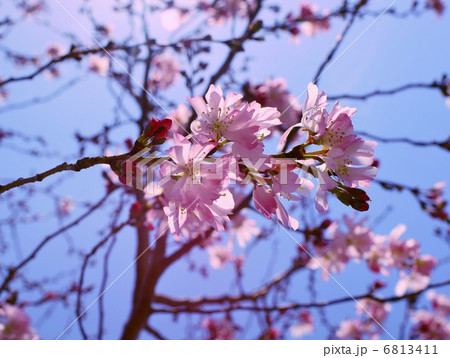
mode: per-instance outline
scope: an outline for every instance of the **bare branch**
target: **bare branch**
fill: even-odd
[[[114,156],[88,157],[77,160],[77,162],[72,164],[65,162],[53,168],[46,171],[27,178],[20,178],[14,181],[4,185],[0,185],[0,195],[5,192],[11,189],[27,184],[44,180],[46,178],[57,173],[65,171],[75,171],[77,172],[91,167],[100,164],[110,164],[115,161],[125,159],[130,154],[128,153],[120,155]]]

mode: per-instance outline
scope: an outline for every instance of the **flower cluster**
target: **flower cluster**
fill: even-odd
[[[386,319],[391,308],[391,306],[387,303],[380,302],[369,298],[360,299],[356,304],[356,309],[361,318],[357,319],[350,319],[342,321],[336,333],[336,336],[341,339],[348,339],[359,340],[363,339],[366,334],[369,339],[378,339],[379,335],[383,329],[381,326]]]
[[[222,24],[229,19],[237,17],[244,18],[248,16],[249,10],[255,7],[255,2],[252,0],[218,0],[211,3],[211,1],[201,1],[198,5],[199,9],[207,12],[211,16],[209,20],[209,24]]]
[[[228,319],[220,319],[222,320],[206,318],[202,321],[202,325],[207,331],[207,335],[206,339],[213,340],[231,340],[234,338],[237,327]]]
[[[285,143],[293,130],[307,132],[308,138],[304,144],[294,148],[290,154],[297,154],[298,159],[312,159],[320,164],[316,166],[319,183],[316,193],[316,208],[320,213],[328,209],[326,194],[329,190],[336,195],[340,201],[347,205],[351,205],[355,210],[364,211],[368,209],[368,197],[358,186],[368,188],[378,170],[374,165],[374,149],[376,142],[366,141],[354,134],[353,130],[352,117],[357,109],[339,105],[337,101],[329,112],[325,109],[328,105],[325,92],[319,93],[317,86],[309,84],[307,90],[307,99],[302,108],[302,122],[293,125],[282,135],[281,144]],[[306,153],[305,148],[311,145],[321,146],[320,150]],[[309,161],[299,161],[305,165],[309,165]]]
[[[152,64],[154,67],[150,74],[149,81],[149,85],[151,89],[155,91],[167,89],[169,87],[177,80],[180,75],[180,67],[178,63],[174,57],[170,55],[166,52],[154,57],[152,61]]]
[[[314,318],[309,311],[301,311],[298,315],[298,323],[290,327],[290,332],[293,337],[298,338],[311,333],[314,331]]]
[[[90,55],[89,60],[88,67],[90,71],[96,73],[101,76],[107,76],[110,65],[110,62],[109,58],[96,55]]]
[[[412,320],[416,323],[412,330],[412,337],[425,340],[448,340],[450,337],[450,322],[449,318],[450,312],[450,298],[444,295],[437,295],[434,291],[430,291],[427,296],[431,300],[432,310],[433,311],[421,310],[414,311]]]
[[[300,6],[300,10],[298,14],[295,14],[291,12],[286,16],[285,23],[288,30],[296,42],[298,42],[300,34],[304,34],[310,37],[316,35],[317,32],[329,30],[330,26],[329,19],[329,10],[324,10],[320,15],[317,4],[303,3]]]
[[[33,340],[38,339],[38,335],[35,333],[28,316],[20,307],[14,305],[6,304],[6,303],[0,306],[0,340]]]
[[[424,209],[431,217],[446,221],[449,221],[449,216],[447,210],[447,202],[444,198],[444,189],[446,185],[446,182],[438,182],[425,193],[425,198],[421,202]]]
[[[291,131],[298,130],[307,134],[305,142],[295,146],[291,151],[271,155],[264,153],[265,143],[270,134],[282,124],[278,109],[265,104],[282,106],[281,102],[288,103],[292,98],[288,93],[283,82],[275,81],[257,88],[262,104],[256,101],[246,102],[240,94],[230,93],[225,96],[219,86],[211,85],[204,98],[200,96],[187,99],[193,108],[196,116],[191,124],[191,135],[183,136],[180,124],[173,131],[171,118],[150,120],[143,133],[131,147],[130,158],[113,166],[123,183],[135,185],[140,181],[145,182],[147,192],[151,193],[149,207],[161,207],[167,220],[161,220],[161,225],[166,225],[176,237],[184,236],[191,237],[193,232],[204,233],[211,229],[220,231],[226,228],[234,232],[241,246],[254,235],[259,234],[252,222],[234,213],[239,189],[231,184],[241,184],[240,188],[253,187],[252,196],[256,210],[268,218],[274,218],[285,226],[296,230],[299,225],[298,220],[290,215],[283,201],[298,201],[307,196],[314,190],[314,179],[318,179],[318,188],[316,192],[316,206],[319,211],[327,209],[326,194],[330,190],[343,202],[358,210],[367,210],[369,197],[358,186],[366,187],[377,171],[372,165],[375,143],[365,141],[354,134],[351,117],[356,110],[335,104],[329,114],[326,109],[326,96],[310,83],[308,87],[308,97],[303,109],[301,121],[299,107],[294,107],[296,122],[282,135],[281,142],[286,143]],[[182,125],[188,121],[188,108],[179,106],[174,114],[181,119]],[[168,146],[164,153],[156,151],[167,139]],[[321,146],[320,150],[306,151],[311,147]],[[232,215],[237,215],[233,225],[230,219]],[[280,93],[283,97],[278,103],[276,98]],[[145,174],[148,178],[137,180]],[[270,94],[272,86],[275,94]]]
[[[249,89],[250,94],[260,103],[264,106],[275,107],[282,114],[280,118],[285,127],[289,127],[295,124],[300,120],[301,112],[301,106],[298,102],[295,96],[290,93],[287,88],[287,84],[285,78],[278,78],[274,79],[270,79],[259,85],[255,86],[250,86]]]
[[[322,268],[323,278],[327,279],[330,273],[341,272],[351,260],[358,262],[364,259],[372,272],[389,276],[389,270],[395,269],[399,270],[400,278],[395,289],[396,293],[399,297],[408,291],[416,292],[422,290],[428,285],[432,271],[437,264],[437,260],[430,255],[421,255],[419,242],[413,239],[403,240],[398,240],[407,228],[403,225],[399,225],[387,236],[376,235],[365,225],[366,219],[358,221],[345,215],[343,221],[347,227],[347,231],[341,231],[338,222],[332,223],[328,229],[329,239],[321,241],[315,248],[316,257],[307,264],[313,269]]]

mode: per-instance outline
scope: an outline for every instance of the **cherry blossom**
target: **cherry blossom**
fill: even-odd
[[[202,325],[208,332],[207,339],[214,340],[229,340],[234,339],[235,335],[235,331],[236,329],[232,322],[227,319],[222,319],[222,320],[207,318],[202,321]]]
[[[244,0],[219,0],[214,2],[212,7],[211,4],[205,1],[201,1],[199,5],[200,8],[205,10],[212,16],[209,20],[209,24],[222,24],[226,21],[231,18],[240,17],[242,18],[247,16],[249,8],[253,8],[254,4],[252,0],[248,1]]]
[[[180,67],[174,56],[170,55],[167,51],[159,55],[158,55],[153,58],[152,63],[154,67],[150,75],[150,87],[154,90],[164,90],[173,85],[180,75]]]
[[[436,291],[429,291],[427,294],[427,298],[431,301],[432,307],[434,311],[441,315],[446,316],[450,315],[450,297],[446,296],[442,294],[437,294]]]
[[[330,11],[326,10],[323,10],[321,15],[316,15],[318,12],[318,5],[308,3],[304,3],[300,5],[301,12],[299,17],[303,20],[312,20],[310,21],[306,21],[302,23],[300,28],[300,32],[308,36],[313,36],[317,33],[321,31],[326,31],[330,29],[330,25],[329,21],[327,17]]]
[[[50,43],[49,45],[48,43],[46,50],[46,54],[49,58],[54,59],[55,59],[63,55],[66,51],[66,50],[65,46],[59,43]]]
[[[301,106],[298,102],[295,96],[290,93],[287,88],[287,84],[285,78],[277,78],[275,79],[269,79],[262,84],[257,86],[251,86],[249,90],[255,98],[257,102],[261,103],[263,106],[274,107],[282,114],[280,119],[284,126],[289,127],[298,122],[300,117],[301,110]]]
[[[413,292],[417,292],[423,289],[427,286],[430,281],[430,277],[428,275],[424,275],[416,272],[407,273],[401,270],[400,274],[400,278],[395,287],[395,292],[397,296],[401,296],[405,294],[405,293],[409,291]]]
[[[184,129],[186,124],[189,120],[192,111],[183,103],[182,102],[175,110],[171,111],[170,116],[170,118],[174,120],[173,121],[174,130],[182,134],[185,133],[185,129]]]
[[[319,181],[316,193],[316,208],[320,213],[328,209],[326,193],[333,190],[339,199],[344,203],[362,212],[368,209],[367,203],[368,198],[363,191],[353,190],[351,188],[362,187],[367,188],[377,173],[377,168],[371,164],[374,162],[374,149],[376,142],[366,141],[354,134],[351,119],[356,110],[350,107],[342,106],[337,103],[333,106],[329,114],[326,109],[328,104],[325,92],[319,92],[318,87],[310,83],[307,88],[307,98],[302,108],[302,117],[301,122],[293,125],[282,135],[280,143],[284,145],[290,133],[295,129],[306,132],[309,137],[307,143],[321,146],[322,150],[310,151],[304,151],[303,157],[321,162],[316,167],[316,176]]]
[[[229,233],[231,242],[236,238],[238,243],[240,247],[244,247],[248,241],[249,241],[255,236],[259,235],[260,231],[259,227],[257,225],[256,221],[247,217],[245,213],[237,213],[233,218],[230,226],[229,224]]]
[[[419,339],[428,340],[448,340],[450,337],[450,323],[444,316],[436,315],[435,313],[424,310],[419,310],[414,313],[412,317],[412,321],[417,323],[415,327],[413,328],[417,335]]]
[[[234,257],[231,252],[231,247],[219,246],[212,246],[207,249],[210,256],[210,264],[212,268],[218,269],[222,268],[229,262],[233,261]]]
[[[446,182],[438,182],[431,187],[425,194],[425,199],[423,203],[425,207],[425,211],[429,213],[432,217],[440,219],[447,221],[448,219],[448,214],[446,210],[447,202],[443,197],[444,193],[444,189],[446,185]]]
[[[269,107],[263,107],[255,101],[247,104],[238,105],[243,96],[232,92],[224,98],[222,90],[220,86],[211,85],[205,97],[206,103],[202,97],[188,98],[189,103],[192,105],[197,114],[198,118],[192,123],[191,128],[196,137],[200,141],[205,142],[212,140],[217,143],[222,137],[230,141],[238,143],[248,149],[252,149],[256,147],[260,135],[270,133],[269,128],[281,124],[279,117],[279,113],[275,108]]]
[[[438,295],[435,291],[429,291],[427,294],[427,298],[431,301],[432,311],[420,310],[413,312],[412,317],[412,321],[417,323],[412,329],[413,336],[417,335],[419,339],[432,340],[448,340],[450,337],[450,323],[449,319],[450,311],[450,298],[442,294]]]
[[[323,10],[321,15],[319,13],[319,9],[316,4],[306,3],[300,3],[300,12],[296,15],[292,12],[287,14],[285,21],[287,29],[291,34],[295,43],[300,43],[299,35],[304,34],[310,37],[321,31],[329,30],[330,26],[328,17],[329,13],[329,10]]]
[[[102,25],[97,25],[95,28],[95,29],[99,35],[106,37],[111,37],[115,27],[113,23],[108,23],[110,24]]]
[[[345,320],[341,322],[336,334],[337,337],[343,339],[354,339],[361,340],[366,334],[369,339],[378,339],[379,335],[383,330],[381,325],[387,318],[391,307],[389,303],[385,303],[369,298],[364,298],[357,301],[355,307],[356,307],[356,311],[362,318]]]
[[[32,328],[30,320],[26,313],[19,307],[14,305],[6,304],[0,305],[0,340],[33,340],[38,339],[38,335],[35,333],[33,328]]]
[[[108,73],[110,62],[109,58],[96,55],[91,55],[89,58],[89,62],[88,64],[89,70],[98,74],[101,76],[106,76]]]
[[[391,305],[387,303],[380,302],[369,298],[363,298],[365,299],[360,299],[356,305],[356,310],[359,315],[367,314],[370,318],[375,319],[379,324],[386,320],[388,314],[391,309]]]
[[[297,230],[299,224],[297,220],[291,216],[290,216],[277,195],[273,190],[262,185],[256,185],[253,191],[253,197],[255,208],[267,218],[271,219],[274,214],[280,222],[285,226],[292,228],[293,230]]]
[[[314,317],[307,311],[301,311],[298,315],[299,322],[292,326],[291,326],[289,330],[291,334],[294,338],[299,338],[305,335],[307,335],[313,332],[314,330]]]
[[[275,327],[270,327],[266,333],[262,335],[260,339],[267,340],[276,340],[280,338],[282,333],[281,333],[280,329],[279,329]]]
[[[336,333],[336,336],[341,339],[346,339],[361,340],[366,332],[366,328],[364,324],[361,320],[357,319],[355,320],[345,320],[341,322],[339,328]]]
[[[188,139],[174,132],[173,140],[175,144],[167,152],[173,162],[166,162],[161,165],[161,176],[166,179],[162,186],[164,190],[164,197],[167,202],[164,209],[169,221],[169,226],[172,233],[180,234],[180,229],[187,220],[195,220],[206,221],[220,231],[224,229],[224,223],[229,221],[228,216],[235,205],[232,194],[226,188],[227,182],[226,163],[226,156],[212,164],[201,163],[207,154],[214,148],[213,144],[204,145],[196,144],[192,145]]]
[[[61,198],[58,202],[57,213],[60,218],[68,216],[73,210],[74,208],[74,205],[72,199],[68,197],[64,197],[66,198]]]

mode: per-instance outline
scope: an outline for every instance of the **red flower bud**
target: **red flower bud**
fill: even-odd
[[[153,117],[149,122],[145,128],[144,131],[143,136],[148,139],[151,138],[158,139],[162,139],[167,137],[168,132],[170,129],[172,125],[172,120],[168,118],[165,118],[161,120],[157,119]]]
[[[127,138],[124,143],[128,150],[131,150],[132,149],[134,145],[133,141],[129,138]]]
[[[139,202],[135,202],[131,205],[129,214],[130,218],[135,218],[135,219],[139,218],[142,214],[142,206]]]

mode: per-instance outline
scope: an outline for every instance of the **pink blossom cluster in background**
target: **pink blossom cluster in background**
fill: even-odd
[[[391,307],[388,303],[381,302],[368,298],[364,298],[356,302],[356,311],[362,317],[355,319],[349,319],[341,322],[336,333],[337,337],[341,339],[354,339],[361,340],[366,336],[370,339],[378,339],[380,334],[384,330],[382,326],[387,317]]]
[[[30,319],[23,309],[17,306],[5,303],[0,306],[0,340],[33,340],[39,338],[31,325]]]
[[[323,10],[320,14],[318,5],[307,3],[302,3],[298,13],[291,12],[287,14],[285,21],[285,25],[290,33],[295,42],[299,42],[300,35],[303,34],[310,37],[315,35],[321,31],[326,31],[330,29],[330,25],[328,16],[329,14],[329,10]]]
[[[334,222],[327,228],[327,238],[317,243],[314,248],[316,253],[314,259],[309,261],[309,267],[313,269],[322,269],[322,277],[327,280],[330,274],[341,272],[350,261],[359,262],[364,260],[371,271],[378,274],[389,275],[394,268],[399,271],[400,278],[394,290],[399,297],[407,292],[416,292],[425,288],[430,281],[432,271],[438,263],[436,259],[430,255],[421,255],[419,242],[413,239],[399,240],[406,229],[405,225],[399,225],[388,235],[384,236],[374,234],[366,224],[366,219],[356,221],[354,217],[343,216],[343,221],[346,227],[344,232],[339,226],[339,222]]]
[[[450,298],[442,294],[438,294],[433,291],[431,291],[426,295],[431,302],[432,310],[430,311],[424,309],[416,310],[413,314],[413,320],[416,324],[413,328],[413,337],[416,338],[426,340],[445,340],[450,338]]]

